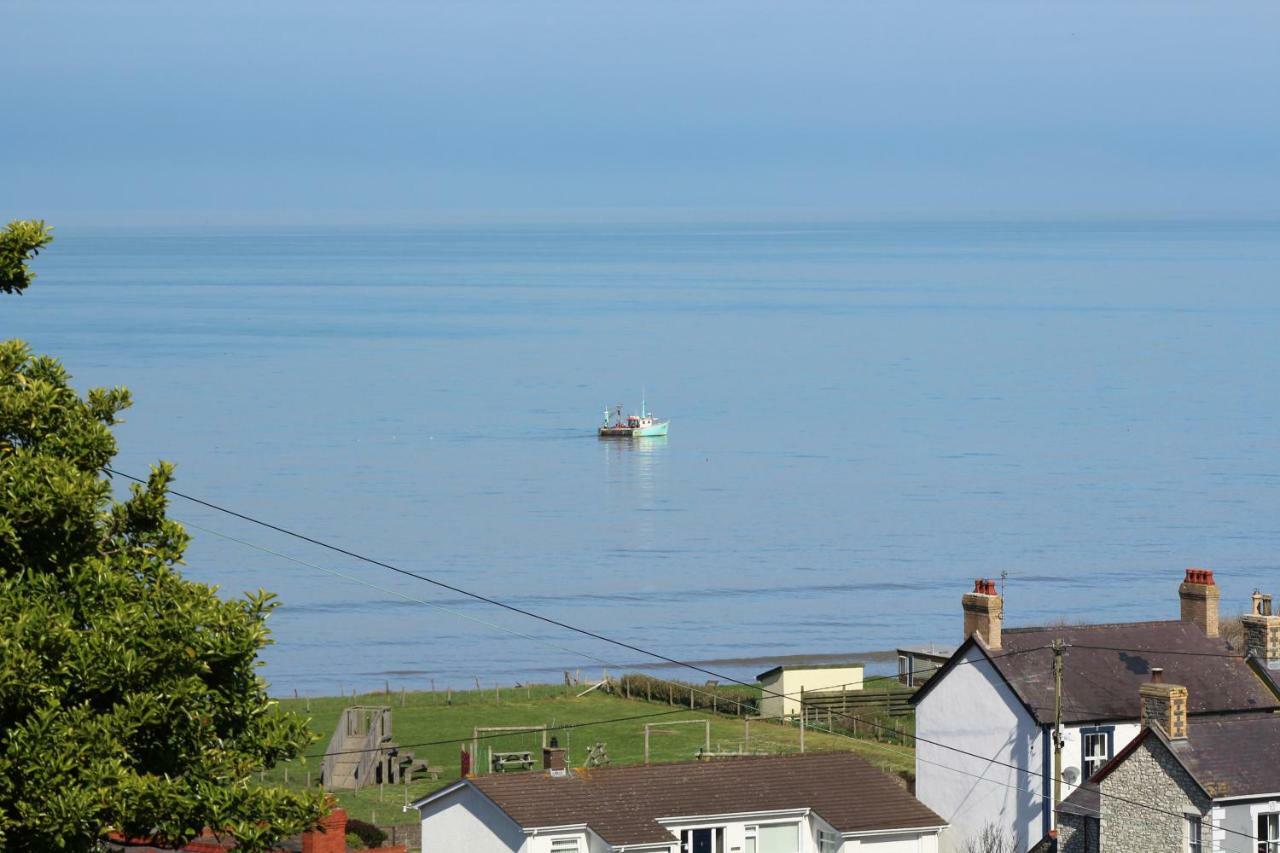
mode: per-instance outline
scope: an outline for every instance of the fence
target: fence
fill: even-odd
[[[616,681],[613,688],[618,694],[631,699],[641,699],[716,713],[734,717],[758,715],[759,693],[749,688],[734,686],[723,686],[713,683],[700,686],[683,682],[660,679],[645,674],[626,674]]]
[[[828,712],[835,714],[848,714],[861,717],[876,716],[904,716],[914,714],[914,707],[909,703],[914,691],[901,689],[863,689],[805,693],[803,699],[806,715],[813,719],[825,718]]]

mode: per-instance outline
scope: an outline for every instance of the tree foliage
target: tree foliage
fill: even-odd
[[[215,587],[186,580],[178,570],[189,536],[166,512],[166,491],[174,472],[165,462],[153,467],[146,487],[134,485],[126,499],[116,500],[105,469],[117,450],[111,429],[131,400],[125,388],[92,389],[82,398],[71,387],[66,369],[54,358],[33,355],[25,342],[0,341],[0,848],[7,851],[92,850],[111,831],[181,844],[208,826],[236,838],[244,851],[265,850],[276,840],[313,825],[324,809],[319,795],[256,785],[255,773],[297,754],[313,740],[303,719],[278,710],[257,673],[259,651],[270,641],[265,622],[276,603],[262,590],[238,600],[223,600]],[[31,277],[6,271],[6,288]]]
[[[0,293],[21,293],[32,283],[34,276],[26,263],[32,259],[53,239],[51,231],[42,220],[18,220],[10,222],[0,234]]]

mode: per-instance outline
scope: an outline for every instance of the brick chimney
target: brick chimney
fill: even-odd
[[[321,819],[317,829],[304,832],[302,836],[302,853],[346,853],[346,828],[348,817],[347,811],[334,807],[327,816]]]
[[[1140,724],[1145,727],[1157,723],[1171,739],[1186,739],[1188,735],[1187,708],[1188,696],[1187,688],[1180,685],[1165,683],[1163,669],[1154,666],[1151,670],[1151,681],[1140,686]]]
[[[567,766],[566,749],[558,747],[555,739],[553,738],[550,746],[543,748],[543,769],[548,771],[553,776],[563,776],[567,774]]]
[[[1212,570],[1188,568],[1184,579],[1179,588],[1182,621],[1195,623],[1210,637],[1219,637],[1219,608],[1220,590],[1215,584]]]
[[[1254,655],[1267,669],[1275,670],[1280,669],[1280,615],[1273,615],[1271,595],[1255,591],[1252,597],[1251,613],[1242,617],[1245,644],[1247,653]]]
[[[989,649],[1001,649],[1001,635],[1003,611],[1003,601],[996,591],[995,581],[991,579],[976,579],[973,592],[965,594],[961,600],[964,613],[964,636],[966,640],[975,634],[979,635]]]

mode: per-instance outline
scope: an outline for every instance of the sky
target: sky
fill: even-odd
[[[0,80],[0,217],[39,216],[63,222],[392,220],[629,212],[852,216],[1273,215],[1280,197],[1280,3],[1268,2],[871,2],[717,2],[485,2],[266,0],[206,2],[0,0]]]

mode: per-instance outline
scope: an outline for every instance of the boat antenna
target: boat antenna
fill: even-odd
[[[646,396],[646,390],[642,385],[642,397],[641,416],[642,418],[647,417],[646,408],[646,404],[645,400]]]

